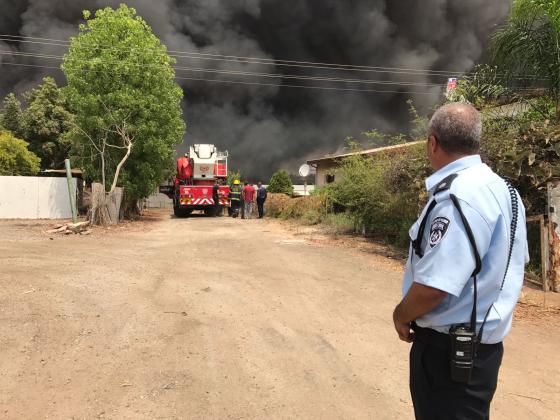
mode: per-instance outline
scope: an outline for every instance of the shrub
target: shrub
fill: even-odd
[[[423,181],[428,172],[428,168],[423,145],[419,144],[394,152],[388,152],[374,157],[357,155],[345,159],[337,170],[337,181],[327,187],[326,194],[335,206],[345,209],[352,220],[356,231],[378,237],[400,245],[408,243],[408,229],[416,218],[421,207],[425,202],[425,194]]]
[[[33,153],[28,150],[28,143],[15,137],[9,132],[0,131],[0,175],[14,176],[21,175],[35,175],[40,169],[40,159]]]
[[[307,225],[314,225],[319,224],[322,220],[322,215],[316,210],[306,210],[303,214],[301,218],[303,223]]]
[[[267,190],[270,193],[282,193],[290,195],[294,194],[293,193],[293,186],[289,175],[286,171],[282,170],[273,174],[270,180]]]
[[[341,213],[331,213],[326,215],[323,220],[324,225],[328,227],[331,232],[337,234],[349,234],[355,232],[355,222],[353,217],[347,212]]]

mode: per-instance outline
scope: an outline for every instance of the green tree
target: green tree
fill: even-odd
[[[232,184],[233,186],[233,181],[242,179],[242,174],[240,170],[231,170],[228,172],[227,181],[227,185],[231,186]]]
[[[498,99],[514,93],[507,88],[508,83],[507,78],[497,66],[483,65],[476,65],[470,77],[459,80],[456,88],[447,95],[447,102],[467,102],[479,109],[490,106],[495,106]]]
[[[508,74],[512,83],[519,83],[525,81],[525,84],[541,86],[547,86],[557,99],[557,117],[560,117],[560,0],[514,0],[508,20],[493,36],[490,52],[495,63]]]
[[[290,195],[294,194],[293,193],[293,186],[288,172],[284,170],[281,170],[274,173],[271,178],[268,186],[267,191],[273,193],[282,193]]]
[[[68,156],[71,143],[67,134],[72,126],[73,115],[68,111],[68,106],[54,79],[50,77],[44,77],[42,85],[27,92],[24,96],[29,106],[23,112],[24,130],[23,128],[24,137],[30,144],[30,149],[41,158],[42,168],[62,168],[65,160]]]
[[[21,104],[14,94],[10,93],[4,98],[3,105],[4,111],[1,117],[0,124],[4,129],[12,132],[16,136],[22,135],[23,122],[22,117]]]
[[[182,90],[174,81],[174,71],[171,66],[175,61],[167,54],[166,49],[152,32],[150,26],[132,9],[122,4],[118,9],[106,8],[97,10],[93,19],[88,11],[83,12],[86,23],[80,25],[78,36],[73,37],[62,67],[68,81],[66,93],[75,117],[75,127],[72,133],[73,153],[88,178],[102,183],[106,190],[113,192],[117,185],[122,185],[128,207],[133,208],[139,198],[148,196],[165,178],[174,163],[174,145],[181,142],[185,128],[180,104],[183,96]]]
[[[0,175],[4,176],[35,175],[40,169],[40,159],[33,153],[28,150],[28,143],[15,137],[11,132],[4,131],[0,131]]]

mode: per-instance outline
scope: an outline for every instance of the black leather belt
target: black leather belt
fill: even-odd
[[[415,333],[416,339],[422,342],[428,343],[435,346],[439,348],[446,349],[450,348],[450,338],[448,334],[442,333],[429,328],[419,327],[414,321],[412,324],[412,328]],[[495,344],[479,344],[479,347],[488,348],[502,344],[500,342]]]

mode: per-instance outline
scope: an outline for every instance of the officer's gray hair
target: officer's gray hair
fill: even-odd
[[[478,153],[482,131],[482,120],[479,112],[471,105],[464,103],[451,103],[441,107],[435,112],[428,125],[429,135],[434,135],[444,151],[455,154],[474,154]]]

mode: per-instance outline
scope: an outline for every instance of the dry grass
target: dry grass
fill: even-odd
[[[306,224],[317,224],[323,219],[327,212],[326,197],[319,195],[314,195],[303,197],[291,198],[284,194],[269,194],[267,202],[267,213],[272,217],[277,217],[285,219],[300,219]]]

